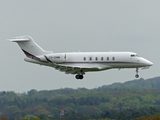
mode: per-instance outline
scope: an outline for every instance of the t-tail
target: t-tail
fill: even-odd
[[[27,57],[33,59],[37,61],[41,61],[41,59],[37,56],[45,56],[43,55],[54,53],[51,51],[46,51],[42,49],[39,45],[35,43],[33,39],[29,36],[18,36],[20,37],[16,37],[12,39],[8,39],[8,41],[14,42],[18,43],[18,44]]]

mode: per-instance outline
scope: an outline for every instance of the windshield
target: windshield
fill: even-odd
[[[131,57],[138,57],[138,55],[136,54],[132,54]]]

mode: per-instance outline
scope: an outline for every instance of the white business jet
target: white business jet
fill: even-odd
[[[51,51],[47,51],[43,50],[40,46],[35,43],[33,39],[29,36],[19,36],[21,37],[16,37],[8,40],[12,42],[17,42],[20,47],[27,57],[23,59],[25,60],[25,61],[33,63],[52,67],[67,74],[76,74],[75,78],[78,79],[83,79],[83,75],[87,72],[93,72],[107,70],[116,68],[120,70],[122,68],[136,68],[136,73],[135,77],[137,78],[139,77],[138,72],[140,67],[141,68],[143,69],[148,68],[153,65],[153,63],[141,57],[138,57],[137,53],[129,52],[74,52],[58,53],[54,53]]]

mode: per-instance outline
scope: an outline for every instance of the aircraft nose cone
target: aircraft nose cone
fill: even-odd
[[[154,64],[152,62],[146,59],[142,58],[143,64],[146,66],[152,66]]]
[[[145,60],[146,65],[148,66],[152,66],[154,64],[148,60]]]
[[[149,61],[148,60],[148,65],[151,66],[153,65],[153,63]]]

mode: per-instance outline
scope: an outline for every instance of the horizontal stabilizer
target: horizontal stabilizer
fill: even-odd
[[[30,39],[28,38],[15,38],[11,39],[7,39],[7,41],[14,42],[21,42],[30,41]]]

